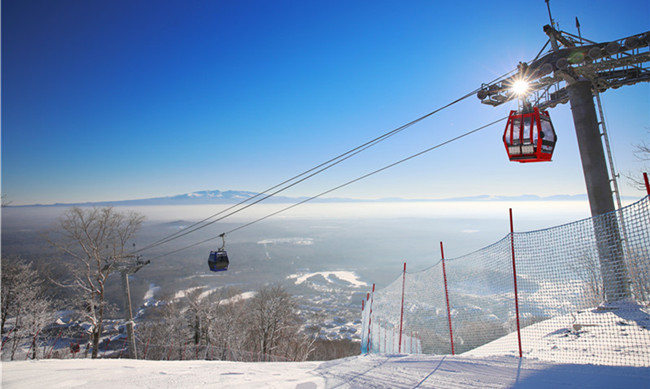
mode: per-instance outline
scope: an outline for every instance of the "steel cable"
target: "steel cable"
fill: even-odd
[[[506,117],[504,117],[457,136],[448,140],[426,149],[383,167],[318,194],[262,217],[225,232],[224,234],[227,235],[247,227],[308,202],[342,188],[408,161],[422,155],[482,130],[506,119]],[[216,239],[221,236],[218,235],[172,251],[152,258],[153,260],[179,252],[208,242]],[[232,213],[224,217],[231,216]],[[219,220],[214,220],[211,224]]]

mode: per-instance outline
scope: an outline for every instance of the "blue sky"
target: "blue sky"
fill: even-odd
[[[461,2],[407,1],[164,1],[6,0],[2,2],[2,193],[14,204],[117,200],[163,196],[209,189],[261,191],[446,104],[533,58],[547,41],[541,27],[549,22],[545,1],[469,1]],[[550,110],[559,139],[552,163],[518,164],[508,162],[501,140],[502,123],[332,194],[337,197],[380,198],[384,197],[439,198],[485,194],[504,195],[535,194],[542,195],[586,193],[569,104]],[[472,97],[284,194],[308,197],[507,115],[515,103],[493,108]],[[555,1],[551,1],[553,16],[562,29],[575,33],[575,17],[579,16],[583,36],[596,41],[609,41],[649,30],[650,6],[647,1]],[[646,83],[608,91],[601,95],[619,172],[635,172],[644,166],[632,156],[633,145],[650,140],[650,86]],[[643,195],[622,180],[623,195]]]

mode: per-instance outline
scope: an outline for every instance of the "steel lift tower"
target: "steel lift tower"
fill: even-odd
[[[145,261],[141,260],[139,256],[132,255],[128,255],[123,258],[126,259],[136,259],[132,262],[124,262],[117,267],[116,270],[120,271],[123,291],[125,316],[126,324],[127,336],[129,344],[128,349],[128,355],[130,359],[137,359],[137,353],[134,329],[134,323],[132,310],[130,290],[128,276],[135,273],[150,262],[149,260]]]
[[[593,97],[604,91],[638,83],[650,81],[650,31],[608,42],[599,43],[556,29],[551,25],[546,25],[543,29],[549,40],[536,58],[528,63],[520,63],[515,75],[484,85],[478,93],[478,98],[485,104],[497,106],[518,98],[514,86],[523,84],[527,86],[526,96],[531,105],[540,111],[570,102],[592,216],[596,217],[594,224],[606,300],[610,302],[629,297],[629,284],[624,262],[624,256],[604,151]],[[551,49],[544,53],[550,42]],[[576,27],[580,28],[576,17]]]

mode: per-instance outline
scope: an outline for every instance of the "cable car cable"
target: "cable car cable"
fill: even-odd
[[[303,204],[342,188],[389,169],[448,144],[477,132],[493,125],[508,118],[504,117],[453,138],[412,155],[364,175],[316,195],[263,217],[226,232],[223,234],[227,235],[256,223]]]
[[[161,241],[157,244],[153,244],[147,247],[148,249],[160,245],[189,234],[198,230],[206,227],[233,215],[261,202],[275,195],[300,183],[312,177],[317,174],[334,166],[359,153],[372,145],[371,145],[359,150],[352,154],[329,165],[316,172],[297,181],[286,187],[267,195],[260,199],[241,208],[231,212],[217,219],[213,220],[195,228],[178,232],[174,236]],[[222,214],[231,209],[239,205],[243,204],[243,201],[204,220],[204,222],[215,216]]]
[[[414,120],[367,142],[297,175],[264,191],[242,201],[204,219],[191,225],[182,231],[179,231],[157,241],[142,248],[137,251],[139,253],[169,242],[208,226],[227,217],[231,216],[296,185],[328,169],[377,144],[435,114],[475,94],[482,88],[478,88],[473,91],[437,109]],[[310,175],[302,179],[272,193],[258,200],[209,223],[207,221],[246,203],[266,193],[301,177],[311,172],[315,172]],[[496,79],[504,77],[505,75]]]
[[[452,105],[453,105],[476,93],[477,89],[456,100],[440,108],[425,115],[376,138],[325,162],[315,167],[297,175],[275,186],[244,200],[241,202],[208,217],[188,227],[191,230],[180,231],[147,246],[139,250],[138,252],[144,251],[186,235],[197,230],[208,226],[226,217],[230,216],[251,206],[267,199],[306,180],[367,149],[396,134]],[[325,167],[306,177],[240,209],[221,218],[214,221],[193,229],[192,228],[247,202],[283,185],[324,166]]]
[[[201,221],[194,224],[182,231],[177,232],[166,238],[164,238],[140,250],[143,251],[163,244],[186,235],[213,224],[246,209],[267,199],[304,181],[342,162],[363,151],[368,148],[380,142],[378,141],[374,143],[367,144],[362,148],[338,160],[334,159],[330,160],[331,164],[325,166],[327,163],[326,162],[306,172],[310,172],[319,167],[326,166],[319,170],[287,186],[265,196],[258,200],[219,218],[210,222],[207,221],[264,194],[270,190],[274,189],[299,177],[305,174],[305,172],[271,188],[264,192],[260,193],[215,214]],[[406,125],[402,129],[406,129]]]
[[[159,258],[174,254],[196,246],[200,245],[237,231],[259,222],[308,202],[354,183],[415,158],[429,152],[482,130],[502,121],[508,118],[504,117],[455,137],[412,155],[378,169],[352,180],[299,202],[279,210],[221,234],[216,237],[212,237],[195,243],[152,258],[151,260],[155,260]]]

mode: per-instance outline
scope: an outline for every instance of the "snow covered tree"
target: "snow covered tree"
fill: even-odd
[[[203,343],[205,337],[209,306],[205,304],[202,288],[197,288],[186,293],[185,298],[188,308],[187,313],[189,326],[192,332],[192,342],[197,346]]]
[[[296,304],[291,296],[281,286],[261,288],[253,298],[246,300],[238,288],[227,288],[208,293],[204,288],[192,288],[181,298],[173,297],[166,299],[166,303],[155,309],[155,313],[149,315],[146,323],[141,324],[140,333],[147,359],[210,359],[240,361],[258,361],[270,355],[283,357],[288,360],[305,361],[313,349],[313,340],[302,332]]]
[[[262,354],[281,355],[289,359],[298,360],[303,360],[307,358],[311,347],[311,342],[305,335],[300,332],[300,321],[296,304],[291,295],[281,286],[275,286],[261,288],[248,304],[249,320],[249,331],[248,340],[253,350]]]
[[[18,258],[14,259],[3,258],[1,265],[1,330],[3,337],[8,327],[8,320],[11,319],[12,326],[9,334],[7,334],[11,349],[11,360],[15,358],[17,349],[22,342],[29,342],[29,348],[32,352],[32,358],[36,357],[37,348],[36,341],[40,332],[53,318],[51,302],[46,296],[42,287],[43,281],[30,263],[26,263]]]
[[[641,142],[633,146],[633,153],[637,160],[643,164],[642,168],[638,171],[633,173],[629,172],[625,175],[630,185],[640,190],[645,191],[645,183],[643,177],[643,172],[649,173],[650,167],[650,143],[646,141],[641,141]],[[650,133],[650,129],[646,128],[649,135]]]
[[[219,293],[210,294],[210,308],[207,319],[208,337],[209,345],[215,346],[216,352],[211,357],[222,360],[233,359],[232,351],[243,349],[246,338],[246,307],[245,300],[241,298],[241,291],[236,288],[229,288]],[[235,359],[242,359],[235,356]]]
[[[132,211],[118,212],[111,207],[97,208],[83,208],[75,207],[66,211],[59,220],[58,224],[59,230],[50,237],[50,243],[67,255],[73,261],[68,267],[71,279],[63,282],[58,282],[59,286],[72,287],[81,291],[81,308],[84,316],[92,325],[91,331],[92,357],[97,358],[99,342],[103,327],[102,323],[106,307],[105,294],[106,283],[110,274],[120,265],[125,263],[130,256],[126,250],[127,244],[134,238],[144,219],[142,215]]]
[[[632,295],[637,302],[641,304],[650,304],[650,256],[647,250],[640,248],[630,248],[626,260],[627,269],[630,277],[631,289]]]
[[[12,202],[7,199],[7,195],[3,194],[2,196],[1,194],[1,207],[3,208],[9,206],[11,203]]]
[[[191,341],[193,335],[186,316],[182,313],[187,312],[180,303],[176,301],[167,303],[163,310],[163,321],[165,328],[165,334],[163,338],[168,343],[167,354],[167,358],[173,360],[184,359],[184,350],[186,349],[186,345]]]

